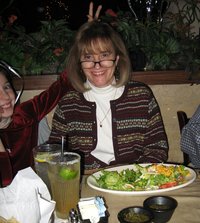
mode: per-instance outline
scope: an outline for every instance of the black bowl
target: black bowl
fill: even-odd
[[[153,222],[156,223],[164,223],[168,222],[171,218],[174,212],[174,211],[178,204],[176,200],[174,198],[167,196],[153,196],[148,198],[143,202],[143,206],[147,209],[153,212],[154,217]]]
[[[143,207],[137,206],[131,206],[133,207],[128,207],[121,210],[118,214],[118,219],[120,222],[121,223],[151,223],[153,218],[153,214],[152,212],[148,210]]]

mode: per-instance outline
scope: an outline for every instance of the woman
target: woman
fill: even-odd
[[[168,144],[159,107],[153,94],[149,87],[142,83],[136,82],[130,80],[131,72],[131,67],[129,58],[124,44],[119,35],[107,24],[96,21],[91,21],[93,22],[82,25],[77,33],[74,43],[69,54],[67,65],[68,75],[70,81],[73,86],[59,102],[53,118],[52,127],[52,131],[50,137],[50,142],[57,142],[61,140],[61,136],[66,136],[69,149],[82,154],[82,160],[85,170],[92,170],[111,165],[126,163],[164,162],[168,159]]]

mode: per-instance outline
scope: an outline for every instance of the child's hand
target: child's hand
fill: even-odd
[[[88,19],[88,22],[90,22],[94,20],[98,20],[100,12],[102,8],[102,5],[99,5],[96,11],[94,17],[93,15],[94,11],[93,13],[93,6],[94,6],[93,2],[90,2],[89,9],[89,14],[87,15]]]

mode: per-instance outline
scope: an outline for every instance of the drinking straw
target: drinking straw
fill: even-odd
[[[61,143],[61,161],[65,160],[64,159],[64,141],[65,137],[63,135],[61,138],[62,142]]]

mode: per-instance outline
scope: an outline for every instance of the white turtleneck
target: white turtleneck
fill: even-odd
[[[112,124],[111,120],[112,116],[110,106],[110,101],[118,98],[122,95],[124,88],[124,87],[117,88],[111,85],[101,88],[96,87],[93,85],[87,80],[86,85],[90,87],[92,89],[84,93],[84,97],[89,101],[94,102],[96,103],[97,111],[96,109],[97,131],[97,145],[96,147],[91,153],[93,156],[105,163],[108,164],[115,159],[112,136]],[[102,125],[102,127],[99,126]]]

